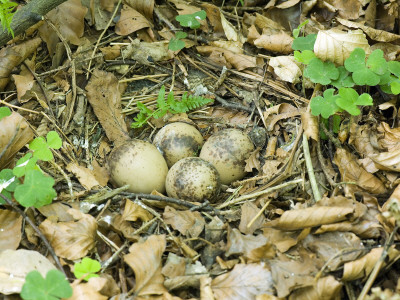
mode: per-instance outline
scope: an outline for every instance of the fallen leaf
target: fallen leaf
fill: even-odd
[[[165,223],[171,225],[174,229],[179,231],[183,235],[191,237],[198,237],[204,229],[205,222],[203,217],[202,217],[201,213],[197,212],[193,212],[188,210],[182,211],[178,211],[171,207],[167,205],[163,214],[163,218]]]
[[[115,30],[116,34],[124,36],[128,35],[141,29],[150,27],[152,25],[148,21],[144,16],[134,9],[126,5],[123,5],[120,18],[115,26]]]
[[[124,261],[132,268],[135,273],[136,284],[133,290],[138,296],[153,295],[160,295],[167,291],[163,284],[164,280],[164,276],[161,274],[162,264],[161,258],[166,246],[166,240],[164,235],[151,235],[146,241],[133,244],[129,249],[129,254],[124,255]]]
[[[22,235],[22,216],[15,212],[7,209],[0,209],[0,252],[8,249],[15,250],[17,249],[20,243]]]

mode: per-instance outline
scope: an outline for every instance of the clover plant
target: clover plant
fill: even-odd
[[[100,272],[101,267],[100,263],[96,260],[90,259],[92,258],[84,257],[80,263],[75,263],[74,266],[74,274],[77,279],[81,279],[81,278],[86,281],[87,281],[91,278],[95,277],[99,277],[99,275],[94,273]]]

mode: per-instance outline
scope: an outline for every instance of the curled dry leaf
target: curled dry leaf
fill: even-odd
[[[86,87],[88,99],[96,115],[105,131],[107,136],[110,141],[114,141],[117,145],[126,141],[129,137],[127,127],[121,112],[121,98],[117,78],[111,73],[95,69],[87,86]]]
[[[280,218],[269,223],[271,225],[275,228],[289,230],[295,230],[302,229],[308,227],[312,227],[339,222],[351,217],[354,212],[354,209],[349,207],[320,207],[315,206],[307,208],[294,210],[285,211]]]
[[[108,299],[108,297],[101,294],[100,291],[102,287],[106,284],[106,279],[104,278],[90,278],[89,282],[85,282],[80,280],[76,280],[76,281],[72,283],[73,295],[69,298],[67,299],[72,300],[91,299],[94,300],[104,300]]]
[[[126,221],[136,221],[139,219],[144,222],[146,222],[152,219],[153,217],[151,213],[150,213],[139,205],[128,199],[127,199],[125,203],[124,213],[123,211],[122,219]]]
[[[22,231],[22,216],[15,212],[7,209],[0,209],[0,252],[9,249],[13,250],[17,249],[20,243],[22,234],[21,229]]]
[[[77,178],[81,184],[86,190],[90,190],[94,187],[98,186],[102,186],[101,185],[97,180],[94,174],[93,170],[91,170],[85,167],[79,165],[75,163],[69,163],[66,167],[66,169],[74,174]]]
[[[239,36],[234,27],[225,17],[222,12],[221,10],[220,12],[220,18],[223,29],[226,37],[227,37],[228,41],[235,41],[235,42],[239,40]]]
[[[364,33],[360,30],[351,31],[347,32],[341,31],[337,29],[332,29],[328,30],[320,30],[318,33],[317,38],[314,45],[314,51],[317,57],[325,61],[328,60],[338,65],[344,65],[344,60],[348,58],[353,50],[358,47],[364,49],[366,53],[369,53],[370,49],[369,45]]]
[[[121,15],[118,21],[115,26],[115,30],[116,34],[124,36],[132,33],[144,28],[150,27],[151,24],[149,22],[144,16],[134,9],[126,5],[124,5],[121,11]]]
[[[127,48],[122,51],[122,56],[126,58],[130,58],[136,60],[141,64],[148,65],[150,61],[153,62],[165,61],[174,58],[174,53],[168,50],[168,43],[164,41],[158,42],[150,42],[152,43],[140,41],[139,39],[134,39],[127,47]]]
[[[75,45],[80,45],[80,37],[82,37],[84,30],[84,18],[86,14],[88,9],[82,5],[80,0],[68,0],[58,6],[47,14],[48,19],[55,25],[65,39]]]
[[[357,163],[356,157],[351,153],[343,149],[338,148],[336,151],[334,161],[338,167],[340,171],[342,178],[342,182],[355,182],[357,186],[371,193],[376,194],[381,194],[386,192],[386,189],[382,181],[373,175],[369,173]]]
[[[0,252],[0,293],[6,295],[20,293],[25,280],[26,275],[31,271],[36,270],[40,272],[43,277],[45,277],[47,272],[57,268],[44,256],[36,251],[21,249],[19,250],[5,250]]]
[[[272,57],[269,62],[269,65],[274,68],[274,72],[281,80],[293,83],[297,83],[300,82],[300,77],[302,76],[302,72],[300,68],[301,64],[292,56],[275,56],[277,57]]]
[[[179,231],[182,235],[193,237],[198,237],[204,229],[205,221],[200,212],[193,212],[188,210],[182,211],[178,211],[171,207],[167,205],[163,214],[163,218],[166,224],[171,225],[174,229]]]
[[[346,281],[350,281],[362,278],[366,278],[371,272],[375,265],[382,255],[383,247],[379,247],[381,248],[376,248],[372,249],[369,253],[357,260],[349,262],[344,265],[344,269],[343,273],[342,280]],[[395,244],[389,248],[388,253],[388,257],[385,261],[384,265],[385,265],[399,259],[400,257],[400,251],[395,248]]]
[[[212,280],[211,287],[214,293],[215,299],[229,299],[234,300],[249,299],[255,299],[256,295],[269,294],[273,296],[274,292],[271,273],[262,262],[257,264],[237,264],[232,271],[217,277]]]
[[[0,50],[0,91],[3,91],[10,79],[10,75],[13,69],[20,64],[34,52],[41,43],[41,38],[35,38],[22,43],[17,45],[6,47]]]
[[[223,65],[232,66],[238,70],[242,70],[248,68],[252,68],[256,66],[256,59],[257,58],[242,54],[238,54],[226,49],[218,47],[212,46],[197,46],[196,48],[201,54],[208,55],[211,60],[218,64]]]
[[[335,18],[343,25],[353,28],[359,28],[363,31],[373,40],[380,42],[392,42],[396,40],[400,39],[400,35],[399,35],[382,30],[371,28],[373,27],[366,26],[362,24],[343,19],[344,18]]]
[[[125,3],[138,12],[143,15],[150,21],[154,20],[153,19],[154,1],[155,0],[124,0],[124,4]]]
[[[5,117],[0,120],[0,154],[6,147],[7,149],[1,158],[0,156],[0,169],[8,166],[12,161],[12,159],[19,150],[25,145],[33,139],[34,135],[28,124],[25,120],[19,113],[14,112],[9,116]]]
[[[290,299],[316,299],[333,300],[340,299],[340,295],[343,284],[338,281],[332,275],[326,277],[320,278],[318,280],[313,286],[300,289],[296,290],[290,295]]]
[[[48,219],[41,223],[39,227],[51,244],[58,256],[72,260],[78,259],[86,256],[88,252],[94,248],[96,235],[97,225],[96,220],[90,215],[81,213],[79,210],[71,209],[67,212],[74,217],[75,221],[54,223]]]
[[[133,291],[139,296],[154,295],[161,295],[167,291],[163,284],[164,280],[164,277],[161,272],[162,268],[162,263],[161,258],[166,246],[166,240],[164,235],[151,235],[146,241],[133,244],[129,249],[130,253],[125,255],[124,258],[125,262],[132,268],[135,273],[136,284]]]

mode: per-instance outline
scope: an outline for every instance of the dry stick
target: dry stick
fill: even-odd
[[[24,62],[23,63],[23,64],[29,71],[33,76],[38,84],[42,92],[48,106],[48,109],[46,110],[50,111],[51,116],[56,120],[56,118],[52,109],[51,108],[50,103],[50,99],[49,99],[47,94],[43,86],[41,81],[38,77],[36,73]]]
[[[322,170],[325,176],[332,188],[336,187],[336,184],[329,175],[327,169],[328,171],[328,168],[324,161],[324,158],[322,154],[321,147],[321,142],[319,141],[317,141],[317,154],[320,165],[321,163],[322,169]]]
[[[91,58],[89,62],[88,67],[89,72],[87,74],[87,79],[89,76],[90,70],[92,61],[94,57],[100,42],[107,30],[110,26],[114,17],[115,17],[120,5],[121,5],[122,0],[119,0],[111,17],[109,21],[101,34],[98,39],[92,53]]]
[[[399,226],[396,221],[396,224],[385,244],[381,255],[379,259],[376,263],[374,267],[374,268],[370,274],[368,279],[361,292],[357,300],[364,300],[367,295],[379,272],[388,254],[389,247],[393,244],[394,236],[397,232]]]
[[[58,29],[49,19],[45,18],[46,21],[50,26],[55,31],[62,42],[63,43],[67,53],[68,58],[71,64],[72,70],[72,79],[71,77],[72,85],[72,96],[70,108],[67,118],[63,126],[64,130],[65,129],[67,128],[71,118],[76,99],[77,94],[76,75],[76,71],[75,62],[72,56],[72,52],[66,40],[62,35]]]
[[[53,248],[46,238],[43,234],[30,218],[26,215],[24,211],[22,211],[19,207],[15,205],[12,201],[2,194],[0,194],[0,197],[10,206],[26,220],[31,226],[43,242],[52,256],[57,266],[62,273],[67,277],[67,276],[60,262],[60,261]]]
[[[235,204],[244,200],[245,200],[257,197],[261,195],[267,194],[279,189],[281,189],[291,185],[299,183],[303,181],[303,179],[298,179],[290,181],[289,181],[279,185],[275,186],[250,194],[239,197],[228,202],[224,203],[216,208],[221,209],[227,207],[227,206]]]
[[[321,201],[321,196],[315,176],[312,163],[309,146],[307,138],[305,133],[303,133],[303,141],[302,139],[303,151],[304,155],[308,174],[313,194],[315,200],[317,203],[320,199]]]

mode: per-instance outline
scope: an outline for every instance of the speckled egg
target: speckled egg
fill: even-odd
[[[181,160],[174,164],[169,171],[166,178],[166,189],[168,196],[191,201],[196,201],[213,200],[218,195],[220,187],[220,182],[219,175],[215,167],[207,161],[197,157],[189,157]]]
[[[236,180],[242,179],[245,175],[245,161],[254,149],[254,146],[247,134],[240,130],[236,129],[225,129],[214,134],[205,142],[201,151],[199,157],[213,164],[220,175],[221,183],[225,184],[229,184]]]
[[[129,185],[130,186],[128,190],[135,193],[150,193],[154,190],[163,193],[165,190],[165,180],[168,170],[167,163],[155,146],[148,142],[135,139],[126,142],[113,150],[108,159],[108,167],[111,179],[117,186]]]
[[[201,134],[194,126],[181,122],[177,122],[166,125],[159,130],[154,139],[153,143],[164,157],[167,163],[168,167],[170,167],[178,161],[184,158],[197,156],[200,149],[204,142]]]

